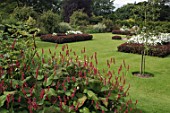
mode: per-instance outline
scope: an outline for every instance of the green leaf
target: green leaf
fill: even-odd
[[[109,110],[105,107],[100,105],[100,108],[105,111],[107,111]]]
[[[116,100],[117,96],[117,94],[113,93],[112,92],[109,98],[111,100]]]
[[[0,107],[2,107],[4,104],[6,100],[6,95],[2,95],[1,97],[0,95]],[[4,113],[6,112],[2,112],[0,113]],[[0,110],[1,112],[1,109]]]
[[[13,94],[14,94],[18,91],[5,91],[4,94],[4,95]]]
[[[65,93],[68,97],[69,95],[70,97],[71,93],[70,91],[66,91]]]
[[[88,97],[92,98],[92,99],[97,101],[98,99],[98,98],[94,92],[90,90],[87,91]]]
[[[44,104],[44,99],[41,100],[36,103],[41,106],[42,105]]]
[[[48,80],[46,81],[44,81],[43,85],[46,86],[48,86],[52,84],[53,80],[53,76],[52,75],[46,79]]]
[[[88,97],[84,96],[80,98],[79,97],[77,104],[79,103],[79,104],[78,108],[82,106],[83,106],[84,102],[88,99],[86,98]]]
[[[8,113],[10,112],[6,109],[0,108],[0,113]]]
[[[38,75],[37,80],[42,80],[44,77],[44,75]]]
[[[49,107],[44,107],[44,113],[59,113],[60,112],[60,108],[59,107],[51,106]]]
[[[82,113],[90,113],[89,109],[86,107],[84,107],[82,111]]]
[[[25,77],[27,78],[23,80],[22,83],[23,83],[31,79],[33,77],[31,76],[27,76],[29,77]]]
[[[108,101],[106,101],[106,98],[100,98],[100,99],[107,108],[108,106]]]
[[[109,87],[107,86],[103,86],[101,90],[101,92],[108,91],[109,89]]]
[[[56,91],[52,88],[48,89],[45,89],[45,93],[49,96],[51,97],[52,96],[57,96],[57,95]]]
[[[28,111],[26,110],[22,111],[17,112],[19,113],[28,113]]]

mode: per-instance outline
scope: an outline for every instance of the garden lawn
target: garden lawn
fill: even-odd
[[[128,98],[130,98],[135,102],[137,99],[138,101],[137,107],[145,113],[170,113],[170,57],[162,58],[147,56],[146,59],[146,71],[154,74],[154,78],[140,78],[132,76],[131,72],[135,71],[139,71],[140,67],[140,63],[141,55],[125,53],[118,52],[117,50],[117,46],[125,42],[126,41],[116,40],[112,40],[112,38],[113,34],[109,33],[99,33],[97,34],[93,34],[93,40],[80,42],[68,43],[70,49],[71,48],[79,54],[80,58],[84,59],[83,58],[80,51],[85,47],[86,49],[86,53],[90,56],[96,52],[97,52],[98,62],[99,62],[98,67],[100,69],[107,68],[106,64],[106,60],[107,60],[113,57],[116,61],[115,68],[112,68],[116,71],[118,67],[122,64],[123,60],[125,60],[127,65],[128,63],[130,66],[130,70],[128,73],[127,78],[127,82],[131,85]],[[49,53],[47,52],[49,48],[50,48],[53,52],[55,47],[56,43],[43,42],[39,40],[41,39],[36,39],[38,49],[39,53],[43,47],[44,48],[46,53]],[[59,44],[58,47],[57,52],[59,52],[60,51],[63,44]]]

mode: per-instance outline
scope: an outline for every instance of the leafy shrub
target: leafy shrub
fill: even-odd
[[[57,14],[49,10],[49,11],[43,13],[40,17],[38,21],[38,25],[41,30],[41,33],[44,34],[56,32],[60,31],[59,30],[60,16]]]
[[[116,23],[117,24],[121,26],[124,26],[131,27],[137,24],[137,22],[129,20],[117,20]]]
[[[66,33],[67,31],[72,29],[70,25],[68,24],[70,23],[62,22],[60,23],[59,24],[59,33]]]
[[[108,19],[103,19],[102,24],[104,24],[106,26],[106,30],[107,32],[111,32],[113,28],[113,24],[112,20]]]
[[[115,30],[120,30],[120,26],[118,24],[114,24],[116,25],[113,25],[112,31]]]
[[[99,23],[95,25],[94,24],[93,28],[96,33],[100,33],[105,32],[106,28],[106,25],[101,23]]]
[[[96,33],[96,30],[94,30],[93,25],[89,25],[87,26],[82,30],[80,31],[83,31],[85,33]]]
[[[29,17],[26,21],[25,23],[30,26],[34,26],[35,28],[36,24],[36,20],[29,16]]]
[[[115,40],[121,40],[122,39],[121,36],[113,36],[112,39]]]
[[[18,24],[14,24],[10,25],[8,24],[2,25],[3,33],[4,34],[1,34],[3,39],[14,38],[18,39],[19,38],[27,38],[31,36],[35,33],[39,32],[39,29],[38,28],[34,28],[25,24],[19,23]]]
[[[80,10],[73,12],[73,13],[70,17],[70,24],[76,26],[85,26],[89,24],[88,17],[89,19],[88,15],[81,10]]]
[[[92,38],[92,35],[84,34],[73,34],[75,35],[71,34],[73,35],[60,36],[54,35],[54,36],[50,34],[46,35],[43,35],[40,37],[42,41],[47,41],[49,42],[60,43],[58,44],[63,43],[74,42],[79,41],[92,40],[93,36]]]
[[[163,24],[161,28],[160,32],[166,33],[170,33],[170,28],[169,30],[170,26],[170,22],[167,22]]]
[[[2,20],[2,24],[14,24],[18,23],[18,21],[15,17],[11,16],[8,16],[10,17]]]
[[[18,7],[16,8],[15,8],[12,14],[13,17],[20,21],[24,21],[23,22],[27,20],[28,20],[29,17],[31,17],[35,19],[37,18],[37,14],[32,7]]]
[[[103,18],[103,16],[98,16],[92,15],[92,18],[91,16],[89,20],[90,24],[94,25],[102,22]]]
[[[152,56],[164,57],[170,54],[170,43],[169,43],[165,45],[148,46],[147,49],[147,50],[146,54]],[[118,46],[118,51],[123,52],[130,53],[134,53],[141,54],[144,49],[144,48],[143,44],[131,43],[123,43],[125,44],[120,44],[122,45]]]

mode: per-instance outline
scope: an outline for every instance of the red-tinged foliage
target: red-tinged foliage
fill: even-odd
[[[165,57],[169,55],[170,53],[170,43],[168,43],[164,45],[148,46],[148,52],[147,50],[146,54],[152,56]],[[129,43],[124,43],[117,47],[119,49],[117,50],[121,52],[130,53],[141,54],[144,49],[144,48],[143,44]]]
[[[115,40],[121,40],[123,38],[120,36],[113,36],[112,39]]]
[[[79,41],[92,40],[93,36],[88,34],[81,34],[67,35],[61,35],[57,36],[59,35],[54,35],[54,36],[51,34],[46,34],[48,35],[43,35],[39,38],[43,41],[45,41],[52,42],[60,44],[64,43],[75,42]]]

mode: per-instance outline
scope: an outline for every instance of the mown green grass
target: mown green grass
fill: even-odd
[[[97,52],[98,59],[99,63],[98,67],[99,69],[106,68],[106,60],[110,59],[112,57],[116,58],[115,71],[122,62],[123,60],[127,61],[125,62],[130,65],[130,70],[127,76],[127,81],[131,86],[131,87],[129,91],[129,96],[133,101],[138,100],[138,102],[137,107],[145,113],[170,113],[170,57],[162,58],[146,56],[146,71],[154,74],[154,78],[141,78],[133,76],[132,76],[131,72],[135,71],[139,71],[140,67],[140,63],[141,55],[125,53],[118,52],[116,47],[126,41],[124,41],[112,40],[111,37],[114,36],[110,33],[101,33],[97,34],[93,34],[93,40],[89,41],[79,42],[69,43],[68,42],[69,48],[71,48],[75,51],[81,56],[81,54],[80,50],[82,50],[85,46],[86,50],[86,53],[90,56],[95,52]],[[37,38],[38,51],[41,51],[41,48],[44,48],[46,51],[50,48],[53,52],[54,50],[54,46],[57,45],[53,43],[43,42],[38,39]],[[62,46],[62,44],[59,44],[59,48]],[[57,49],[59,50],[57,51],[58,53],[60,49]]]

